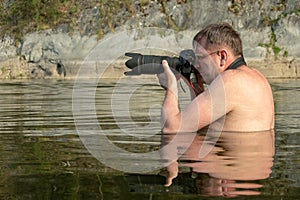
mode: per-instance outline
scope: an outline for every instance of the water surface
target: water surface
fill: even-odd
[[[274,92],[276,115],[275,133],[266,133],[258,135],[254,133],[235,137],[231,134],[224,135],[219,139],[212,152],[205,159],[197,157],[198,148],[204,143],[209,145],[209,141],[205,141],[201,135],[197,135],[186,152],[182,150],[184,145],[184,141],[175,146],[173,151],[158,151],[164,144],[168,144],[172,135],[162,136],[159,131],[159,106],[163,99],[163,92],[155,82],[137,81],[134,89],[132,89],[133,80],[117,85],[111,79],[100,82],[96,88],[95,100],[95,116],[90,115],[83,112],[81,116],[86,122],[84,128],[88,130],[96,124],[91,124],[96,116],[103,134],[97,141],[87,139],[96,134],[91,131],[83,135],[77,131],[72,110],[72,98],[74,81],[66,80],[59,81],[47,80],[38,81],[1,81],[0,89],[0,199],[163,199],[197,199],[201,196],[241,196],[247,199],[294,199],[299,196],[300,179],[299,162],[300,126],[300,80],[270,80]],[[92,151],[102,147],[101,142],[104,137],[117,147],[127,152],[132,152],[132,156],[128,159],[125,154],[109,149],[101,149],[101,153]],[[167,190],[164,186],[168,173],[176,172],[178,169],[178,175]],[[104,155],[106,160],[113,166],[118,165],[130,172],[124,172],[99,161],[98,155]],[[172,165],[168,168],[159,169],[159,163],[168,160]],[[181,159],[170,162],[177,152],[181,152]],[[94,89],[88,82],[82,85],[87,90]],[[131,171],[145,170],[149,166],[147,173],[131,173]],[[158,152],[154,154],[145,154],[149,152]],[[83,101],[87,98],[82,96]]]

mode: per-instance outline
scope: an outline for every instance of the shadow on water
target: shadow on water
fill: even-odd
[[[105,155],[114,160],[113,164],[127,165],[137,169],[158,161],[162,163],[168,161],[168,166],[161,169],[155,169],[146,173],[126,173],[108,166],[93,156],[76,129],[72,108],[73,81],[58,81],[42,80],[40,81],[13,81],[0,83],[0,199],[197,199],[201,196],[217,198],[239,196],[245,199],[294,199],[299,196],[300,179],[299,164],[299,157],[300,81],[296,80],[271,80],[275,101],[276,117],[275,140],[272,132],[239,134],[240,133],[223,133],[211,152],[206,157],[199,157],[200,146],[212,144],[200,133],[196,135],[189,146],[184,140],[179,140],[164,150],[159,152],[158,157],[150,157],[125,159],[121,153],[105,151]],[[122,106],[127,99],[128,84],[115,91],[115,83],[108,80],[97,85],[96,106],[97,118],[106,137],[116,146],[134,154],[139,153],[152,152],[171,142],[174,135],[162,135],[159,131],[159,113],[157,105],[161,104],[163,97],[163,92],[158,85],[144,82],[138,87],[132,91],[128,105],[130,117],[126,116],[127,112]],[[168,175],[175,176],[170,187],[165,187]],[[111,100],[113,91],[119,93],[112,104]],[[138,135],[130,134],[133,129]],[[85,116],[88,122],[91,116]],[[89,88],[88,82],[85,87]]]

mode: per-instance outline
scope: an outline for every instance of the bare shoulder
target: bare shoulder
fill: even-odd
[[[217,94],[218,102],[225,102],[226,116],[225,124],[222,130],[268,130],[274,127],[274,105],[271,87],[270,86],[266,78],[258,71],[243,65],[242,67],[232,70],[228,70],[222,73],[209,85],[210,93]],[[223,106],[222,104],[216,104]]]
[[[229,86],[229,88],[237,88],[244,89],[246,90],[251,88],[251,91],[254,91],[263,89],[265,85],[265,87],[269,87],[269,84],[266,78],[258,70],[245,66],[243,66],[238,69],[232,70],[228,70],[222,73],[221,76],[223,81],[225,85]],[[251,92],[250,91],[246,91],[249,92]]]
[[[238,69],[228,70],[222,73],[220,77],[226,94],[226,99],[230,105],[234,106],[240,102],[244,102],[244,105],[249,104],[249,106],[258,105],[262,105],[266,103],[271,104],[273,100],[271,88],[267,79],[258,71],[256,69],[250,68],[246,66],[243,66]]]
[[[225,87],[226,99],[231,115],[227,117],[229,123],[231,118],[234,121],[242,120],[243,128],[249,130],[255,127],[259,130],[268,130],[274,128],[274,104],[271,86],[266,78],[257,70],[246,66],[243,66],[238,69],[234,70],[229,70],[222,74],[222,78]],[[233,127],[228,125],[227,129],[232,129]],[[239,116],[238,118],[235,116]]]

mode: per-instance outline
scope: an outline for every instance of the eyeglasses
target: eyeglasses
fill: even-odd
[[[196,54],[195,53],[195,57],[199,60],[201,60],[213,54],[221,52],[220,51],[219,49],[218,51],[212,52],[206,55]]]

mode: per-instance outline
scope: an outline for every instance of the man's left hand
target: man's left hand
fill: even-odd
[[[157,75],[158,76],[159,82],[162,87],[167,90],[170,90],[177,93],[178,89],[177,88],[177,79],[176,77],[170,68],[167,61],[165,60],[163,60],[162,63],[163,69],[164,67],[164,72]]]

